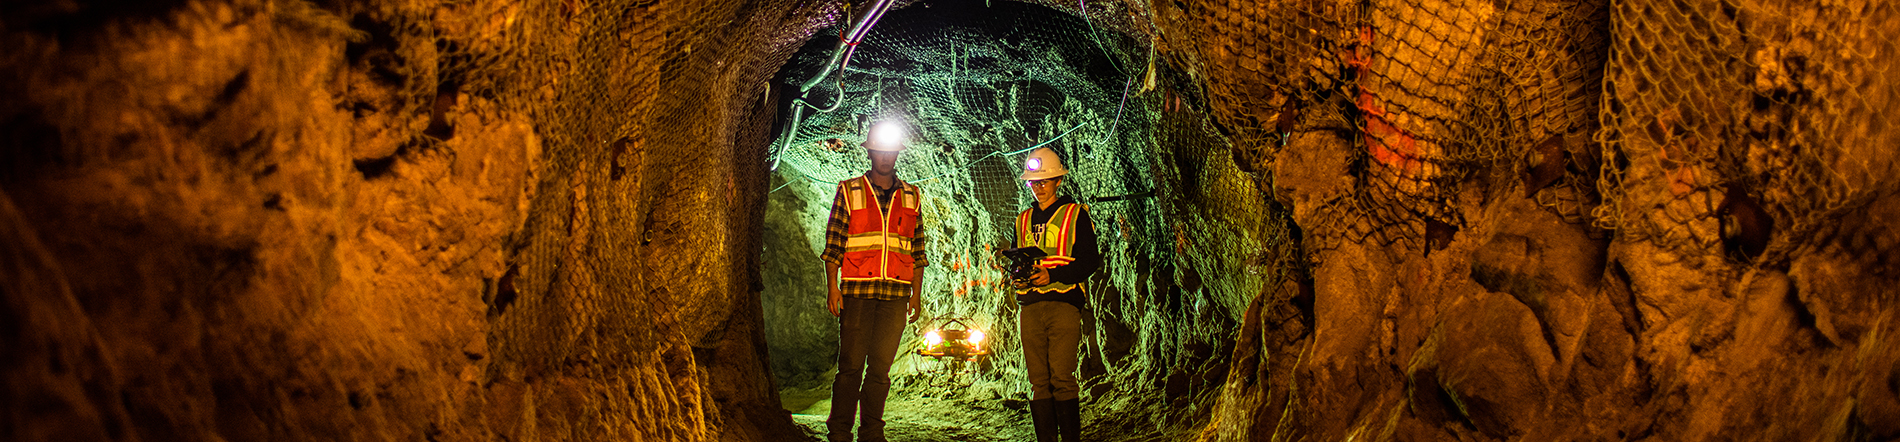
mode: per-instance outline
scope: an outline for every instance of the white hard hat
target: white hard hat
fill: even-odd
[[[904,124],[894,121],[884,121],[874,125],[867,136],[863,146],[872,151],[901,152],[904,148],[905,132]]]
[[[1033,181],[1054,178],[1064,176],[1067,172],[1054,150],[1047,148],[1040,148],[1031,152],[1024,163],[1024,172],[1020,178],[1026,181]]]

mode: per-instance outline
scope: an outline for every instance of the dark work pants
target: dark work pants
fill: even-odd
[[[860,441],[883,441],[885,423],[882,417],[891,384],[889,373],[906,324],[908,298],[889,301],[883,301],[846,297],[842,308],[837,372],[832,389],[831,411],[827,423],[829,439],[834,442],[850,441],[855,415],[861,415],[859,430]]]
[[[1027,373],[1032,386],[1033,400],[1050,399],[1061,401],[1076,400],[1080,394],[1075,375],[1078,363],[1078,344],[1080,340],[1081,317],[1079,309],[1067,302],[1043,301],[1033,303],[1022,307],[1019,322]]]

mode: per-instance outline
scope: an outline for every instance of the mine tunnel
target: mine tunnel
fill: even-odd
[[[0,5],[0,203],[0,327],[7,440],[485,440],[826,441],[841,324],[826,308],[827,224],[838,184],[867,174],[873,128],[894,123],[903,141],[894,176],[917,187],[924,265],[914,281],[922,314],[897,337],[885,431],[891,441],[1036,441],[1033,396],[1019,324],[1024,313],[1005,272],[1019,214],[1040,204],[1022,177],[1031,152],[1048,148],[1067,168],[1058,192],[1087,207],[1102,263],[1082,284],[1076,370],[1082,441],[1408,440],[1896,440],[1900,431],[1900,248],[1896,110],[1900,108],[1900,6],[1888,1],[1424,0],[1307,1],[715,0],[26,0]]]

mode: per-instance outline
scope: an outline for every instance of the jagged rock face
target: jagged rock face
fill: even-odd
[[[0,436],[10,440],[378,439],[773,440],[800,434],[779,410],[765,358],[755,254],[764,175],[744,171],[764,161],[756,147],[772,124],[759,92],[728,94],[755,86],[770,67],[725,63],[787,46],[769,32],[717,46],[699,18],[779,14],[810,16],[810,10],[741,11],[730,5],[435,3],[410,2],[186,1],[125,6],[114,2],[33,2],[5,7],[5,87],[4,212],[6,403],[12,413]],[[703,75],[663,77],[662,61],[695,64]]]
[[[814,30],[840,20],[837,4],[778,2],[371,2],[210,0],[169,2],[36,2],[0,7],[1,70],[18,80],[0,86],[0,309],[8,440],[333,439],[789,440],[804,437],[778,407],[773,371],[822,371],[828,355],[774,364],[767,351],[828,351],[814,334],[769,332],[764,322],[825,326],[815,300],[761,298],[766,281],[812,284],[804,250],[765,247],[761,235],[810,236],[766,215],[768,206],[824,196],[775,194],[762,166],[775,115],[765,81]],[[1815,5],[1767,0],[1708,6],[1658,2],[1088,2],[1113,14],[1102,25],[1151,40],[1168,80],[1136,104],[1166,111],[1156,125],[1219,125],[1228,152],[1204,152],[1164,142],[1155,183],[1171,218],[1178,270],[1153,276],[1154,292],[1102,294],[1126,318],[1186,309],[1196,321],[1165,330],[1191,345],[1167,349],[1137,322],[1107,321],[1095,357],[1169,364],[1092,406],[1092,423],[1159,422],[1212,439],[1888,439],[1900,434],[1900,351],[1894,344],[1900,205],[1894,197],[1896,131],[1883,114],[1896,105],[1893,4],[1849,1]],[[1229,254],[1232,244],[1273,244],[1261,253]],[[1105,438],[1136,434],[1119,427],[1089,431]]]
[[[1219,119],[1240,134],[1236,157],[1257,159],[1273,173],[1274,198],[1290,207],[1311,260],[1312,330],[1293,322],[1303,285],[1285,283],[1249,310],[1233,364],[1240,379],[1229,379],[1208,435],[1227,441],[1264,437],[1450,439],[1876,439],[1894,437],[1890,407],[1899,391],[1866,387],[1893,384],[1893,344],[1845,337],[1889,334],[1895,307],[1891,277],[1870,267],[1889,260],[1878,245],[1896,233],[1866,220],[1887,219],[1893,187],[1872,178],[1892,171],[1891,130],[1864,109],[1892,107],[1897,91],[1887,79],[1865,76],[1892,67],[1893,57],[1862,57],[1817,48],[1893,47],[1860,31],[1895,24],[1892,5],[1747,2],[1727,8],[1637,3],[1543,2],[1471,5],[1460,2],[1378,2],[1347,13],[1318,4],[1189,4],[1159,14],[1164,32],[1200,49]],[[1501,91],[1501,114],[1442,118],[1445,107],[1482,108],[1485,88]],[[1458,131],[1491,128],[1509,162],[1482,161],[1491,147]],[[1492,72],[1500,53],[1526,60]],[[1870,85],[1866,95],[1842,92],[1840,84]],[[1684,16],[1701,20],[1692,31],[1676,32]],[[1259,39],[1232,39],[1241,29],[1258,30]],[[1448,38],[1445,29],[1467,29],[1472,35]],[[1840,128],[1817,132],[1794,126]]]

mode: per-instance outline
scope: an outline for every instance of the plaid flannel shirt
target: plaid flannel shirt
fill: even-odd
[[[834,195],[826,231],[826,245],[821,257],[828,265],[841,265],[849,227],[850,217],[844,194],[840,192]],[[912,284],[893,281],[849,281],[839,280],[839,286],[842,296],[865,299],[882,300],[893,300],[904,299],[910,296]],[[927,267],[928,263],[925,252],[926,236],[924,225],[920,222],[912,241],[913,247],[912,254],[915,268]],[[889,196],[877,189],[885,211],[889,210]],[[898,181],[898,189],[902,189],[902,182]],[[894,188],[890,195],[897,193]],[[916,277],[922,278],[921,271]]]

